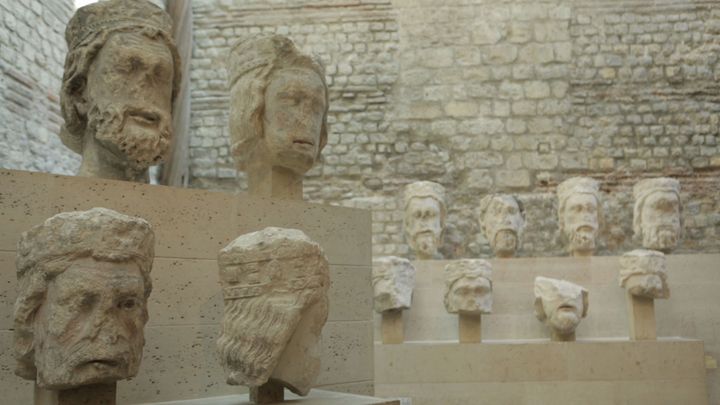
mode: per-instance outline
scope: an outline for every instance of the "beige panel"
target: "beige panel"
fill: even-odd
[[[17,280],[15,268],[15,252],[4,252],[0,251],[0,331],[13,328],[13,307],[17,295],[16,290]]]
[[[0,211],[3,215],[3,232],[0,236],[0,250],[14,250],[20,233],[43,221],[52,214],[65,211],[87,209],[98,206],[114,209],[127,214],[143,217],[153,225],[156,233],[156,256],[161,257],[194,258],[215,259],[219,250],[237,236],[269,226],[291,227],[301,229],[322,246],[332,264],[355,265],[369,265],[371,251],[370,212],[361,210],[281,200],[274,200],[251,197],[244,194],[233,194],[79,177],[72,177],[7,170],[0,170],[0,189],[4,198],[0,198]]]
[[[374,395],[374,386],[373,381],[369,380],[370,381],[365,381],[352,383],[323,385],[316,387],[319,389],[352,394],[372,396]]]
[[[322,362],[320,375],[318,377],[317,385],[339,384],[345,382],[352,382],[365,381],[373,378],[373,355],[372,334],[372,323],[367,321],[359,322],[330,322],[324,326],[322,337],[323,341]]]

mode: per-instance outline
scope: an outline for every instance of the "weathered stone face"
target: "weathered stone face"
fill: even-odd
[[[667,273],[664,254],[662,252],[642,249],[636,249],[623,255],[620,260],[621,267],[619,277],[619,282],[620,286],[626,289],[631,295],[648,298],[657,299],[662,299],[669,298],[670,292],[667,282]]]
[[[487,197],[489,201],[480,202],[488,205],[484,208],[481,220],[485,238],[488,240],[496,256],[501,257],[512,257],[520,246],[520,238],[524,225],[524,220],[521,214],[520,208],[516,200],[512,196],[506,195],[495,195]]]
[[[321,133],[326,106],[325,86],[316,73],[307,69],[291,69],[278,70],[272,74],[269,85],[265,94],[264,136],[265,148],[268,155],[266,159],[273,165],[287,168],[299,174],[303,174],[313,167],[319,153]]]
[[[440,205],[437,200],[431,197],[417,197],[410,200],[406,208],[406,223],[405,229],[410,247],[415,251],[419,258],[429,259],[436,255],[442,233],[441,218],[442,213]]]
[[[111,382],[132,377],[137,374],[140,365],[144,343],[143,329],[148,317],[144,292],[144,280],[136,264],[98,261],[90,258],[73,261],[69,268],[55,278],[48,286],[46,298],[36,316],[35,353],[35,362],[38,369],[37,382],[39,386],[49,389],[62,389],[90,384]]]
[[[219,256],[220,276],[225,304],[221,335],[216,344],[229,385],[259,386],[273,379],[294,392],[303,395],[308,393],[320,370],[319,338],[328,314],[329,269],[327,260],[319,246],[298,229],[266,228],[265,230],[240,236],[221,251]]]
[[[588,291],[580,286],[565,280],[552,279],[538,276],[535,280],[534,293],[535,291],[535,313],[538,319],[542,321],[558,335],[572,335],[582,319],[587,315],[588,307]]]
[[[446,282],[445,287],[444,305],[449,313],[472,314],[472,315],[492,313],[492,283],[490,263],[485,260],[477,259],[466,259],[452,262],[446,266],[445,271]]]
[[[599,227],[597,214],[598,210],[597,202],[594,196],[589,194],[577,194],[570,197],[562,214],[564,217],[566,236],[569,242],[568,249],[573,252],[593,252],[596,245],[596,239]]]
[[[389,310],[395,310],[408,309],[411,307],[412,297],[415,281],[415,270],[409,260],[403,258],[391,256],[378,258],[373,261],[373,269],[374,307],[375,311],[379,313]]]

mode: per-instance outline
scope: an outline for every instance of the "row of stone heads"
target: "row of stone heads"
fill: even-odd
[[[65,62],[60,101],[64,121],[60,133],[63,144],[83,157],[78,175],[148,183],[148,167],[162,162],[170,152],[173,137],[172,124],[173,105],[180,91],[181,61],[172,35],[174,22],[165,11],[146,0],[109,0],[95,3],[78,9],[68,23],[65,34],[68,50]],[[317,59],[299,51],[290,39],[283,36],[262,34],[240,39],[230,48],[227,62],[230,96],[230,148],[240,170],[268,172],[274,167],[282,167],[295,176],[301,176],[313,167],[327,141],[328,94],[324,69]],[[254,176],[249,175],[250,188],[254,186]]]
[[[558,340],[574,340],[574,333],[582,318],[586,317],[589,309],[588,290],[569,281],[544,277],[536,277],[534,281],[535,304],[534,309],[536,317],[548,326],[552,336]],[[449,314],[472,315],[488,314],[492,313],[493,295],[492,269],[489,261],[481,259],[464,259],[450,262],[445,268],[444,306]],[[667,279],[665,256],[662,252],[644,249],[638,249],[624,254],[620,259],[619,285],[627,290],[630,295],[650,299],[667,299],[670,295]],[[410,309],[415,285],[415,268],[408,259],[392,256],[374,259],[373,266],[374,310],[379,313]]]
[[[24,233],[18,243],[16,263],[18,282],[18,293],[14,310],[14,350],[17,376],[35,381],[40,388],[59,391],[94,384],[104,384],[135,376],[139,370],[144,346],[144,327],[149,318],[147,302],[152,290],[151,271],[154,259],[155,236],[150,224],[144,219],[125,215],[106,208],[94,208],[87,211],[66,212],[55,215]],[[224,313],[217,342],[217,353],[229,384],[256,387],[267,383],[270,379],[300,395],[308,393],[320,371],[319,338],[328,315],[329,264],[322,248],[299,229],[267,228],[240,236],[218,252],[219,277],[224,301]]]
[[[644,248],[669,253],[678,245],[682,233],[680,187],[679,180],[662,177],[640,180],[634,186],[633,232]],[[594,253],[599,232],[603,223],[602,201],[599,181],[586,177],[573,177],[559,184],[556,191],[558,202],[558,223],[569,252],[575,256],[590,256]],[[418,258],[423,260],[436,258],[445,225],[447,206],[445,188],[436,182],[419,181],[407,185],[404,192],[404,229],[407,242]],[[481,199],[477,212],[481,230],[498,258],[513,257],[521,247],[525,218],[523,205],[516,197],[508,194],[490,194]]]

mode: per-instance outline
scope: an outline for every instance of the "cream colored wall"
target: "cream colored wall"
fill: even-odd
[[[12,306],[15,300],[15,250],[19,234],[58,212],[87,209],[100,206],[147,219],[153,226],[156,236],[156,258],[152,273],[154,288],[149,302],[150,320],[146,328],[146,344],[140,372],[134,380],[118,383],[118,395],[120,404],[225,395],[245,392],[243,388],[227,386],[214,350],[223,308],[216,261],[217,252],[237,236],[269,226],[299,228],[322,246],[331,264],[330,311],[323,333],[322,370],[318,380],[318,387],[367,395],[373,393],[373,358],[370,272],[371,252],[370,213],[366,211],[297,202],[251,198],[247,196],[95,179],[2,170],[0,176],[0,342],[0,390],[3,394],[3,403],[31,403],[32,384],[15,376],[12,349]]]
[[[589,313],[577,329],[577,338],[581,340],[591,338],[628,338],[628,322],[624,290],[617,285],[618,256],[601,256],[589,258],[525,258],[492,260],[494,297],[493,314],[482,316],[483,341],[523,339],[545,339],[550,335],[533,315],[533,279],[539,275],[570,280],[589,289]],[[658,337],[678,336],[704,340],[706,354],[720,360],[720,254],[668,255],[667,260],[671,297],[667,300],[655,300]],[[444,282],[443,268],[448,261],[415,261],[417,276],[412,308],[404,313],[405,341],[457,341],[457,317],[446,313],[442,302]],[[706,371],[710,403],[720,403],[720,375],[717,369],[711,369]],[[375,339],[380,340],[379,316],[375,315]],[[376,374],[385,365],[377,363]],[[376,383],[383,384],[379,376]]]

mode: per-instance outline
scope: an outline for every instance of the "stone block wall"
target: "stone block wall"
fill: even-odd
[[[64,38],[65,27],[74,11],[73,0],[15,0],[0,2],[0,114],[0,167],[65,174],[74,174],[79,166],[79,156],[64,146],[57,135],[62,123],[59,102],[59,94],[65,57],[67,50]]]

